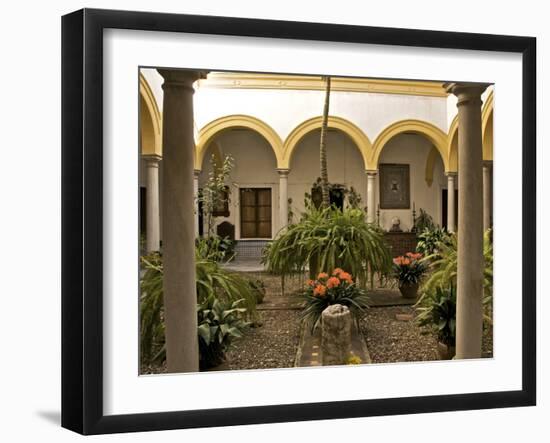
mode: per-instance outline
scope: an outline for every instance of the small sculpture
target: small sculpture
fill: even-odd
[[[394,217],[391,219],[392,225],[390,232],[402,232],[402,230],[400,227],[400,220],[398,217]]]

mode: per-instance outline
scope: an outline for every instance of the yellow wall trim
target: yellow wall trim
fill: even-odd
[[[378,169],[378,163],[383,149],[388,142],[394,137],[402,133],[415,133],[425,136],[435,147],[439,152],[444,163],[445,171],[448,171],[447,139],[447,135],[437,127],[425,121],[409,119],[396,122],[390,125],[383,130],[376,139],[373,145],[373,150],[368,169]]]
[[[209,74],[207,79],[198,81],[199,88],[249,89],[279,89],[302,90],[324,90],[325,84],[321,77],[291,75],[232,73],[213,72]],[[448,95],[441,82],[377,79],[331,77],[331,90],[335,91],[380,93],[440,97],[447,97]]]
[[[277,164],[280,165],[282,161],[283,143],[278,134],[266,123],[254,117],[246,115],[229,115],[217,119],[207,124],[200,130],[196,150],[195,169],[202,169],[205,154],[212,140],[223,131],[233,128],[245,128],[253,130],[259,134],[269,143],[273,150],[277,160]]]
[[[140,135],[142,142],[141,150],[143,155],[162,155],[162,117],[157,105],[154,95],[145,77],[140,72],[139,77],[139,86],[140,98],[142,99],[141,104],[145,105],[145,109],[140,110],[140,117],[141,133]],[[142,119],[148,118],[152,127],[152,134],[149,134],[147,126]]]
[[[367,169],[368,160],[372,149],[372,144],[369,139],[360,128],[346,119],[336,116],[329,116],[328,121],[328,128],[340,130],[351,138],[361,152],[365,165],[365,169]],[[290,167],[291,158],[299,143],[307,134],[314,130],[320,129],[322,125],[322,116],[318,116],[305,121],[296,127],[287,137],[284,143],[282,161],[278,167],[286,169]]]

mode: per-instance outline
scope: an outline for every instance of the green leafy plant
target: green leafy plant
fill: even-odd
[[[426,256],[433,256],[436,258],[438,257],[434,255],[439,251],[440,244],[449,245],[451,244],[451,234],[444,229],[438,227],[434,227],[430,229],[424,229],[418,236],[418,241],[416,251]]]
[[[426,326],[437,334],[438,340],[448,346],[455,347],[456,337],[456,287],[452,283],[444,287],[438,286],[432,291],[428,292],[417,304],[417,309],[419,313],[416,319],[417,323],[421,326]]]
[[[322,312],[330,305],[338,304],[346,306],[349,308],[351,314],[355,321],[359,321],[360,315],[368,308],[368,298],[364,290],[356,286],[351,274],[348,273],[337,267],[330,275],[326,273],[320,273],[315,280],[309,280],[307,287],[303,295],[304,303],[304,308],[301,314],[301,321],[313,332],[320,322]]]
[[[234,257],[234,247],[235,243],[227,237],[221,237],[215,234],[209,237],[196,238],[196,256],[204,259],[208,259],[218,262],[231,261]]]
[[[163,311],[163,268],[161,255],[156,253],[141,257],[142,276],[140,282],[141,291],[140,300],[140,357],[142,364],[158,364],[165,360],[165,331]],[[224,308],[238,302],[239,309],[244,309],[244,319],[252,319],[256,314],[255,310],[257,297],[246,278],[221,268],[217,262],[199,256],[199,252],[197,250],[196,269],[196,278],[197,300],[199,305],[203,304],[212,297],[218,300]]]
[[[420,208],[418,217],[416,219],[415,224],[415,228],[416,232],[422,232],[427,229],[430,230],[434,229],[437,226],[433,219],[424,209]]]
[[[438,243],[438,251],[431,256],[426,256],[426,261],[430,261],[429,267],[431,271],[430,277],[426,280],[422,288],[423,292],[430,292],[440,286],[444,287],[451,283],[456,285],[457,265],[458,261],[457,246],[457,235],[451,235],[451,239],[448,244],[442,242]],[[489,229],[484,235],[484,247],[483,251],[484,259],[484,280],[483,285],[486,300],[492,296],[493,284],[493,256],[492,243]]]
[[[244,320],[244,316],[247,310],[243,305],[244,300],[238,300],[231,302],[224,302],[215,297],[213,293],[197,305],[198,319],[199,353],[200,357],[199,362],[200,369],[204,370],[221,364],[225,359],[225,354],[235,339],[242,337],[243,333],[250,324]]]
[[[250,286],[253,293],[254,293],[256,297],[256,301],[257,305],[262,303],[266,293],[266,289],[265,284],[262,280],[258,279],[249,279],[248,282]]]
[[[407,252],[404,256],[400,256],[393,259],[393,264],[392,275],[400,285],[407,284],[416,284],[420,282],[427,269],[426,264],[421,259],[423,254],[417,253]]]
[[[347,199],[348,203],[348,207],[352,209],[361,209],[362,198],[361,196],[353,186],[351,186],[348,193]]]
[[[367,280],[369,269],[373,272],[389,272],[391,265],[391,258],[389,250],[384,240],[383,231],[378,227],[366,222],[363,211],[358,209],[346,209],[342,211],[331,208],[319,210],[311,207],[303,216],[299,223],[288,226],[286,230],[280,232],[278,236],[264,252],[263,261],[267,266],[268,271],[281,275],[286,275],[303,272],[308,267],[312,278],[323,269],[343,268],[350,272],[364,284]]]
[[[163,271],[161,257],[157,252],[141,258],[142,276],[140,282],[141,291],[140,294],[140,351],[141,361],[148,364],[158,362],[164,360],[165,356],[164,352],[165,332],[163,313]]]
[[[437,252],[430,256],[426,257],[426,261],[430,262],[429,266],[430,272],[429,278],[425,281],[421,289],[423,294],[420,298],[419,303],[426,294],[432,293],[439,287],[446,287],[450,284],[456,286],[457,267],[458,263],[457,245],[457,236],[453,233],[448,244],[441,242],[438,245]],[[491,230],[487,230],[484,235],[484,245],[483,252],[484,258],[483,289],[484,293],[483,298],[483,303],[485,311],[485,319],[488,324],[492,322],[493,277],[493,251]]]
[[[200,191],[197,199],[201,204],[206,215],[207,233],[207,237],[214,236],[214,226],[216,209],[219,208],[229,202],[229,188],[225,185],[234,166],[234,159],[229,155],[225,156],[221,165],[216,160],[213,154],[210,161],[211,169],[207,182]]]

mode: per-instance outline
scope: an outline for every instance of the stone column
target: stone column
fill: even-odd
[[[198,200],[199,188],[199,177],[201,170],[194,169],[194,174],[193,188],[194,194],[194,209],[195,231],[195,237],[198,238],[199,236],[199,204]]]
[[[367,175],[367,222],[371,223],[375,223],[376,219],[375,194],[375,182],[376,176],[378,171],[374,170],[366,171]]]
[[[450,171],[447,175],[448,184],[447,187],[448,191],[447,196],[447,228],[449,232],[455,232],[456,230],[455,219],[456,221],[455,206],[455,189],[456,173]]]
[[[195,264],[195,223],[193,215],[194,199],[194,162],[195,152],[193,124],[193,82],[200,77],[200,73],[194,71],[158,69],[160,75],[164,78],[163,89],[163,185],[162,190],[163,256],[164,274],[163,283],[165,316],[167,372],[190,372],[199,370],[199,357],[197,331]]]
[[[146,196],[146,252],[149,253],[160,250],[160,223],[159,200],[159,162],[162,158],[157,155],[145,155],[143,157],[146,163],[146,175],[147,179]]]
[[[277,169],[279,176],[279,228],[281,229],[287,226],[288,222],[288,175],[290,171],[289,169]]]
[[[483,185],[482,171],[481,95],[488,85],[465,83],[447,84],[448,91],[457,96],[459,129],[458,134],[458,158],[459,200],[457,294],[456,335],[456,359],[481,358],[483,312],[482,301],[484,264],[483,249],[483,196],[480,191]]]
[[[483,227],[484,231],[492,227],[492,161],[484,161],[483,164]]]

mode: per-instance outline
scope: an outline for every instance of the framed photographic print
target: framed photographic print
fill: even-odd
[[[535,186],[535,38],[216,17],[84,9],[62,17],[62,169],[63,173],[62,426],[83,434],[93,434],[535,405],[536,398],[535,275],[536,239]],[[337,389],[324,389],[332,379]]]

